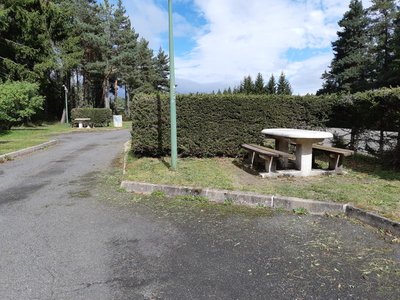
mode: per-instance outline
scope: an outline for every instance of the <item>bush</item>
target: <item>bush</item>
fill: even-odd
[[[13,125],[17,125],[28,122],[32,116],[42,109],[44,98],[38,94],[39,88],[38,84],[25,82],[7,82],[0,85],[0,130],[9,130]]]
[[[94,126],[99,127],[108,126],[112,119],[112,111],[111,109],[103,108],[75,108],[71,110],[71,119],[73,120],[77,118],[89,118],[92,120],[90,121]]]
[[[313,128],[323,128],[330,117],[330,111],[336,100],[336,97],[296,96],[268,96],[246,95],[177,95],[177,102],[178,151],[183,156],[197,156],[201,157],[218,156],[236,156],[242,143],[262,143],[264,136],[260,133],[262,129],[270,127]],[[140,94],[133,97],[131,114],[132,120],[132,149],[138,154],[155,156],[167,154],[170,150],[170,136],[169,101],[167,96],[147,95]]]

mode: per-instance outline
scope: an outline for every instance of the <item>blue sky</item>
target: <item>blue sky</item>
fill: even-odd
[[[315,93],[321,86],[321,75],[328,66],[332,58],[331,42],[335,40],[338,27],[337,23],[348,8],[349,0],[202,0],[173,0],[175,45],[175,61],[178,92],[206,92],[235,86],[247,75],[254,77],[261,71],[266,82],[272,73],[278,76],[283,71],[289,79],[295,94]],[[168,0],[124,0],[124,4],[136,31],[150,42],[150,46],[156,51],[161,47],[168,53]],[[363,1],[365,7],[370,6],[370,0]]]

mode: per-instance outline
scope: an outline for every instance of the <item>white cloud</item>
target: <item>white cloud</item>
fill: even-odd
[[[197,10],[206,21],[204,28],[195,28],[181,15],[176,15],[175,20],[178,24],[176,34],[196,39],[196,46],[184,56],[176,57],[175,61],[177,81],[183,90],[188,91],[184,84],[191,82],[190,86],[194,87],[194,81],[204,90],[206,84],[215,89],[216,82],[223,88],[237,84],[244,76],[249,74],[255,76],[259,71],[263,74],[266,81],[272,72],[278,76],[282,70],[286,73],[296,93],[316,92],[321,86],[320,76],[330,63],[332,55],[322,51],[316,51],[314,57],[294,62],[286,58],[285,54],[288,49],[329,49],[332,41],[336,39],[337,23],[348,8],[348,1],[340,0],[223,0],[191,0]],[[161,44],[161,35],[166,33],[167,12],[156,5],[154,0],[134,0],[129,2],[129,12],[133,17],[133,23],[138,32],[151,41],[151,45],[157,47]]]
[[[159,5],[153,0],[126,0],[125,6],[126,4],[127,14],[130,16],[132,24],[136,31],[136,32],[149,41],[152,48],[158,50],[159,47],[164,45],[165,41],[162,36],[168,31],[168,12]],[[174,32],[175,36],[182,37],[189,36],[187,37],[193,36],[196,29],[188,22],[184,16],[174,13]],[[182,2],[186,2],[189,0],[179,0]]]

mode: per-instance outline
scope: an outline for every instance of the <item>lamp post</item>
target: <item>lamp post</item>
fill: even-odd
[[[175,83],[175,78],[174,55],[174,48],[173,29],[172,6],[172,0],[168,0],[169,27],[169,54],[170,76],[170,108],[171,130],[171,169],[176,171],[177,165],[177,134],[176,113],[176,106]]]
[[[68,118],[68,88],[64,85],[63,85],[65,93],[65,118],[66,116],[65,121],[66,125],[67,124],[69,123]]]

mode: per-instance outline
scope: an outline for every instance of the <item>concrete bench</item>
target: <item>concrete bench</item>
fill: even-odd
[[[267,173],[275,172],[276,170],[277,160],[280,158],[293,158],[293,155],[292,155],[288,153],[273,149],[254,144],[242,144],[241,147],[245,149],[251,153],[251,159],[250,168],[253,168],[253,165],[256,158],[259,158],[265,161],[265,169]]]
[[[312,148],[317,151],[320,152],[327,154],[329,157],[329,165],[328,169],[330,170],[334,170],[340,172],[342,171],[342,169],[344,157],[352,156],[354,153],[354,151],[346,149],[338,148],[327,146],[317,144],[313,144]],[[313,164],[315,164],[315,154],[313,154]]]
[[[90,127],[89,123],[91,119],[89,118],[75,118],[73,121],[74,124],[78,124],[78,126],[79,128]]]

